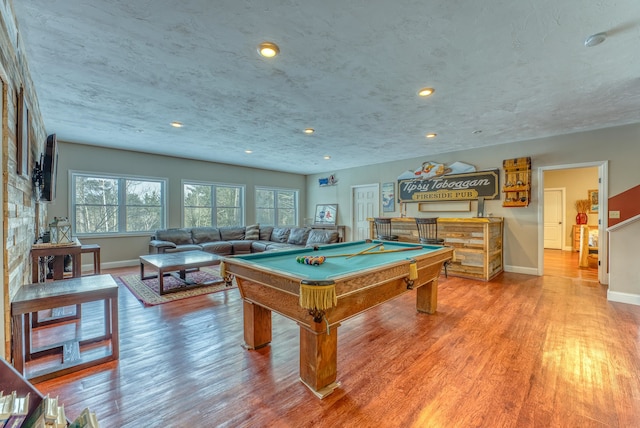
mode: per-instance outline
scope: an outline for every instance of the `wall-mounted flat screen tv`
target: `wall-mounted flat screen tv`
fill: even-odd
[[[42,167],[43,175],[43,181],[44,183],[42,193],[41,200],[51,202],[55,200],[56,193],[57,171],[58,154],[56,134],[52,134],[47,137],[45,154]]]

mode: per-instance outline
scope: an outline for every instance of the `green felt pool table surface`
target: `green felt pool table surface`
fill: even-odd
[[[244,260],[261,268],[281,272],[285,272],[303,279],[321,281],[334,279],[341,276],[360,272],[387,264],[404,260],[409,261],[414,257],[424,255],[441,249],[443,247],[411,243],[393,242],[373,240],[375,241],[358,241],[320,246],[316,250],[309,248],[275,251],[234,256],[234,258]],[[325,262],[318,266],[299,263],[295,259],[300,256],[326,256]],[[365,254],[352,257],[347,257],[381,243],[385,251],[392,251],[379,253],[380,247],[372,249]]]

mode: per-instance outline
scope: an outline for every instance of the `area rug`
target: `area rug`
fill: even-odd
[[[165,291],[178,288],[183,290],[161,295],[158,294],[159,288],[159,282],[157,278],[141,280],[139,274],[124,275],[118,278],[132,293],[132,294],[146,306],[152,306],[192,297],[236,288],[235,283],[228,287],[220,275],[218,268],[208,267],[204,267],[199,270],[194,272],[188,272],[186,278],[196,284],[208,284],[196,287],[185,287],[185,283],[172,276],[164,276],[164,287]],[[147,275],[152,273],[145,272]]]

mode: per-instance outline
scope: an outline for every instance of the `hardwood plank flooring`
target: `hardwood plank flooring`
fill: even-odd
[[[57,395],[71,418],[87,406],[97,413],[102,427],[525,427],[632,427],[640,425],[640,307],[606,301],[606,286],[580,276],[589,272],[576,271],[552,266],[553,253],[546,264],[547,274],[541,277],[504,273],[488,283],[452,277],[440,279],[438,312],[432,316],[415,312],[415,293],[409,293],[344,322],[338,330],[338,378],[343,384],[332,394],[320,401],[298,380],[298,326],[292,321],[273,314],[273,344],[255,352],[242,349],[242,306],[238,289],[145,308],[122,286],[120,290],[120,360],[35,385],[41,392]],[[84,319],[102,313],[99,305],[82,307]],[[114,275],[135,272],[134,268],[110,271]]]

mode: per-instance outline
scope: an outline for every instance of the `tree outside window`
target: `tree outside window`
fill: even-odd
[[[166,184],[165,180],[155,180],[135,178],[72,173],[72,225],[75,235],[116,234],[154,231],[165,227],[165,209],[164,205]]]
[[[283,226],[296,226],[298,215],[298,190],[256,188],[256,222],[262,225]]]
[[[197,227],[212,226],[216,227],[235,226],[242,226],[244,223],[244,188],[240,186],[220,184],[197,183],[185,182],[183,185],[183,223],[184,227]]]

